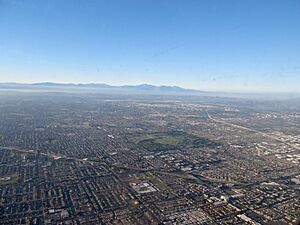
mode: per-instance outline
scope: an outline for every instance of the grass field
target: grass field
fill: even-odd
[[[147,172],[139,174],[139,178],[143,180],[146,180],[152,183],[154,186],[163,191],[168,189],[168,186],[156,176],[150,172]]]
[[[203,138],[187,134],[188,133],[173,131],[175,132],[161,133],[153,133],[146,138],[140,137],[140,141],[137,144],[142,147],[150,151],[165,151],[186,148],[192,148],[211,147],[215,147],[220,145],[220,143]]]
[[[17,183],[19,178],[17,173],[13,173],[15,174],[11,174],[6,176],[0,177],[0,185],[4,185]]]
[[[184,137],[180,136],[175,136],[165,135],[167,136],[163,136],[155,139],[154,142],[155,143],[163,145],[175,145],[173,146],[177,145],[184,140]]]

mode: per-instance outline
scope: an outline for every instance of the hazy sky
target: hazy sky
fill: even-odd
[[[207,90],[300,91],[300,0],[294,0],[179,0],[112,0],[102,1],[50,0],[46,1],[38,0],[0,0],[0,82],[40,82],[44,81],[81,83],[94,82],[107,83],[117,85],[146,83],[164,85],[176,85],[184,87]]]

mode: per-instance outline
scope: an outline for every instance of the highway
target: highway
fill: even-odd
[[[218,120],[214,118],[209,114],[207,110],[206,111],[207,115],[209,119],[215,122],[220,123],[234,127],[240,129],[256,133],[273,140],[275,140],[288,146],[292,148],[298,152],[300,151],[300,147],[294,145],[282,140],[279,138],[275,136],[259,131],[254,129],[239,125],[229,122],[227,122],[222,120]]]

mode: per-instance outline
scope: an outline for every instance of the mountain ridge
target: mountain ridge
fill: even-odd
[[[47,91],[56,92],[54,91],[63,92],[78,92],[87,93],[91,92],[104,93],[108,94],[109,93],[122,94],[126,93],[135,94],[174,95],[181,95],[202,96],[223,97],[240,98],[257,99],[255,100],[264,99],[295,99],[300,100],[300,93],[296,92],[277,92],[267,92],[263,93],[257,92],[251,92],[207,91],[183,88],[178,86],[158,85],[145,84],[133,85],[124,85],[116,86],[103,83],[60,83],[50,82],[28,83],[4,82],[0,84],[0,90],[35,91]]]
[[[111,85],[103,83],[60,83],[50,82],[28,83],[22,83],[9,82],[5,83],[0,83],[0,88],[37,88],[35,87],[42,88],[56,88],[54,87],[61,88],[82,88],[103,89],[122,90],[127,91],[125,90],[140,91],[161,91],[190,92],[203,92],[199,90],[189,89],[188,89],[177,86],[159,85],[144,84],[134,85],[121,85],[119,86]]]

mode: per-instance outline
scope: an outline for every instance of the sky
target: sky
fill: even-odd
[[[300,0],[125,0],[110,0],[104,1],[80,0],[0,0],[0,82],[21,82],[25,83],[42,82],[85,83],[105,83],[113,85],[143,84],[172,85],[202,90],[272,92],[300,92]]]

